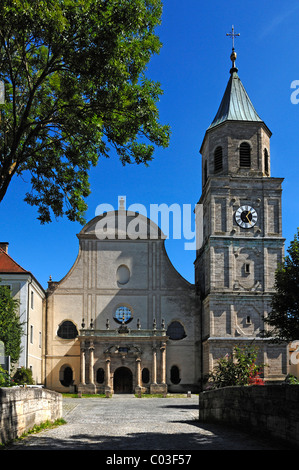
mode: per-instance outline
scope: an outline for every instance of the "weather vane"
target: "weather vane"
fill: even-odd
[[[231,32],[226,34],[226,36],[228,36],[232,38],[232,49],[234,52],[234,41],[235,37],[240,36],[240,34],[239,33],[235,33],[234,31],[234,27],[232,24],[232,30]]]

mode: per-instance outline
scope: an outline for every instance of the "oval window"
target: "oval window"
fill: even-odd
[[[117,272],[117,280],[118,284],[123,285],[127,284],[129,282],[130,278],[130,272],[127,266],[123,265],[122,265],[118,267]]]

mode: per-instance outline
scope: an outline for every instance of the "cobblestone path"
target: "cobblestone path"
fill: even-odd
[[[63,415],[67,424],[32,435],[9,446],[6,450],[113,450],[117,451],[138,450],[170,451],[227,450],[285,450],[282,446],[274,442],[267,436],[262,437],[222,426],[213,424],[203,424],[198,421],[198,396],[182,398],[136,398],[130,395],[114,395],[111,399],[99,398],[63,398]]]

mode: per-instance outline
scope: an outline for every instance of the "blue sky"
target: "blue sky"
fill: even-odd
[[[285,178],[283,185],[283,235],[288,246],[299,226],[298,210],[299,130],[299,104],[291,103],[291,83],[299,78],[299,2],[295,0],[283,2],[276,0],[249,0],[237,1],[164,0],[162,25],[156,30],[163,44],[160,54],[153,57],[146,72],[149,77],[160,82],[164,93],[159,104],[160,122],[170,124],[172,131],[169,149],[158,149],[154,160],[149,167],[134,165],[123,167],[112,153],[110,160],[100,159],[98,166],[90,172],[91,194],[87,200],[89,206],[86,216],[87,221],[94,218],[98,204],[108,203],[117,208],[118,196],[124,195],[128,206],[134,203],[143,204],[149,212],[151,204],[197,204],[201,194],[201,159],[199,151],[206,130],[215,116],[229,78],[231,41],[226,35],[233,25],[240,36],[235,41],[239,75],[258,113],[273,133],[271,140],[271,176]],[[76,235],[83,227],[64,218],[42,226],[37,220],[37,211],[23,202],[24,193],[30,189],[27,179],[17,178],[12,183],[5,198],[0,205],[0,240],[9,242],[9,254],[20,264],[34,275],[45,289],[50,275],[58,282],[71,268],[78,254],[78,240]],[[190,282],[194,281],[194,251],[184,251],[184,240],[174,240],[170,238],[166,243],[167,252],[176,269]]]

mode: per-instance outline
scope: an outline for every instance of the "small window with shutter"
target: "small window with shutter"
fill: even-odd
[[[269,175],[269,158],[267,149],[264,149],[264,171],[266,175]]]
[[[216,173],[222,171],[223,167],[223,160],[222,147],[220,146],[218,146],[215,151],[214,154],[214,172]]]
[[[250,145],[246,142],[242,142],[240,146],[240,167],[246,168],[250,168],[251,166],[251,150]]]

